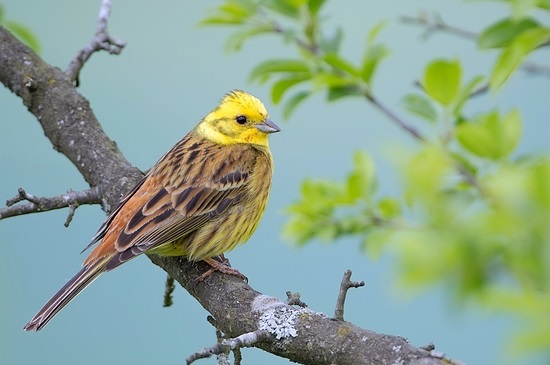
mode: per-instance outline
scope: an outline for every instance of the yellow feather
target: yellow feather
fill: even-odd
[[[253,144],[268,147],[268,134],[261,131],[256,128],[251,128],[264,122],[270,118],[265,107],[261,101],[252,95],[240,90],[236,90],[229,93],[221,100],[219,105],[204,118],[195,129],[198,134],[211,141],[216,143],[225,145],[238,144]],[[246,117],[248,121],[246,125],[240,125],[236,123],[228,123],[229,120],[233,120],[239,115]]]

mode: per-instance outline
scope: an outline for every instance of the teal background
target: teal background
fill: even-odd
[[[405,293],[395,285],[395,265],[391,252],[374,261],[362,253],[356,240],[343,240],[331,245],[315,243],[299,249],[289,245],[279,235],[285,219],[284,208],[298,197],[299,184],[305,177],[341,179],[350,168],[352,151],[363,147],[376,158],[381,193],[399,193],[399,178],[388,156],[395,146],[414,148],[415,143],[363,100],[355,99],[327,105],[320,94],[297,109],[289,122],[282,121],[281,108],[271,102],[268,87],[247,82],[250,68],[268,58],[293,57],[291,49],[272,37],[253,40],[238,54],[223,52],[228,29],[196,26],[218,2],[161,0],[156,2],[116,1],[114,5],[109,27],[111,34],[129,42],[122,55],[95,54],[82,71],[80,91],[88,100],[108,135],[116,141],[128,160],[143,170],[148,168],[203,117],[229,89],[242,88],[261,98],[283,131],[270,138],[276,166],[271,199],[261,225],[249,243],[228,254],[233,266],[249,277],[251,286],[264,293],[284,299],[286,290],[301,292],[303,300],[313,309],[332,315],[341,277],[346,268],[353,270],[353,279],[367,281],[364,288],[350,291],[346,305],[345,319],[365,328],[406,337],[417,347],[433,341],[438,349],[469,364],[509,364],[519,360],[512,355],[507,342],[521,324],[505,315],[454,304],[444,286],[415,293]],[[206,321],[207,312],[179,286],[172,308],[162,308],[165,273],[143,257],[101,277],[61,312],[41,333],[24,333],[22,327],[53,293],[78,270],[84,257],[79,255],[105,217],[99,206],[80,206],[69,229],[63,227],[67,210],[11,218],[0,222],[0,364],[180,364],[191,353],[215,342],[214,330]],[[478,51],[472,42],[439,34],[423,42],[420,28],[399,23],[398,15],[416,15],[420,10],[437,11],[450,23],[476,30],[508,14],[508,8],[488,2],[384,0],[331,1],[324,12],[328,17],[328,27],[342,24],[345,34],[343,49],[349,57],[358,61],[363,52],[366,32],[382,19],[390,21],[379,38],[390,45],[392,53],[375,78],[375,92],[388,106],[406,116],[399,106],[401,96],[414,89],[413,81],[419,77],[426,62],[436,56],[461,58],[467,78],[488,72],[496,54]],[[69,189],[82,190],[88,187],[72,164],[53,149],[33,116],[28,113],[18,97],[0,87],[0,201],[13,197],[20,186],[39,196],[59,195]],[[40,39],[43,59],[64,69],[77,52],[94,34],[99,1],[52,0],[48,1],[2,0],[7,17],[29,26]],[[518,73],[501,93],[482,97],[470,104],[470,111],[485,110],[499,104],[505,111],[514,106],[521,107],[526,124],[519,152],[548,152],[548,79]],[[255,349],[244,349],[244,364],[285,364],[289,362]],[[532,59],[548,63],[548,50]],[[200,363],[215,364],[214,358]],[[523,364],[537,364],[535,358]]]

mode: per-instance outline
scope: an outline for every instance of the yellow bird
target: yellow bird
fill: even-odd
[[[161,158],[111,213],[86,248],[99,243],[85,260],[82,269],[59,290],[25,326],[23,330],[40,330],[67,304],[103,272],[108,271],[145,252],[168,256],[184,256],[193,261],[205,260],[216,270],[234,274],[238,271],[218,262],[214,258],[247,241],[256,229],[267,204],[271,183],[273,164],[268,142],[268,135],[281,130],[271,121],[263,104],[259,99],[243,91],[235,90],[226,94],[217,107],[213,110],[188,134]]]

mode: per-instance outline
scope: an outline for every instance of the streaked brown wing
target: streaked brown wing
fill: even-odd
[[[210,144],[202,148],[199,154],[187,151],[182,154],[167,154],[167,160],[161,160],[150,173],[147,179],[126,203],[133,211],[130,215],[127,209],[121,208],[118,215],[122,217],[126,216],[125,223],[118,232],[114,245],[117,252],[107,265],[107,271],[144,252],[192,233],[225,212],[229,207],[238,203],[243,198],[247,184],[256,160],[256,153],[254,149],[244,145],[228,146],[219,146]],[[180,166],[176,177],[170,167]],[[170,160],[170,156],[179,156],[181,160]],[[116,217],[111,224],[117,226]],[[157,188],[155,193],[152,188]]]
[[[80,252],[82,253],[98,242],[104,237],[107,232],[108,228],[115,217],[124,205],[140,188],[146,180],[146,177],[143,177],[140,182],[134,186],[120,202],[116,208],[112,211],[110,213],[100,227],[94,236],[93,235],[91,242]]]

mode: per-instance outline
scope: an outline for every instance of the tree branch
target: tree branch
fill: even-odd
[[[47,211],[69,207],[70,209],[65,226],[67,227],[72,219],[74,212],[79,205],[86,204],[101,204],[101,197],[97,188],[93,188],[88,190],[77,192],[70,190],[65,194],[54,197],[37,197],[26,192],[23,188],[19,188],[18,193],[15,197],[6,201],[6,208],[0,208],[0,220],[6,218],[20,215]],[[30,203],[15,205],[18,203],[25,200]]]
[[[306,309],[307,305],[307,304],[300,299],[301,298],[301,294],[297,292],[298,293],[293,293],[289,291],[286,292],[287,298],[286,302],[284,303],[291,306],[295,305]]]
[[[346,270],[343,276],[341,283],[338,297],[335,310],[334,319],[341,321],[345,320],[344,319],[344,313],[345,301],[347,293],[350,288],[356,288],[361,287],[365,285],[365,281],[354,282],[350,280],[352,274],[351,270]]]
[[[428,14],[423,12],[417,16],[401,16],[400,19],[403,23],[418,25],[425,27],[425,31],[423,37],[427,39],[434,34],[438,32],[444,32],[467,39],[475,41],[478,37],[478,34],[474,32],[447,24],[438,13],[434,14],[431,20]]]
[[[76,167],[90,186],[98,189],[104,210],[108,211],[143,177],[142,173],[125,159],[114,142],[108,138],[96,118],[87,100],[78,93],[66,75],[60,70],[47,64],[28,47],[15,38],[9,31],[0,25],[0,81],[10,90],[20,97],[27,108],[37,119],[54,148],[68,158]]]
[[[423,13],[417,16],[401,16],[400,20],[404,23],[422,26],[425,27],[425,31],[422,37],[427,38],[438,32],[445,32],[449,34],[461,37],[469,40],[476,41],[480,37],[478,33],[447,24],[439,14],[434,14],[431,19],[427,14]],[[519,67],[529,73],[538,74],[543,76],[550,77],[550,68],[548,66],[530,62],[525,62]],[[540,46],[548,46],[548,44],[546,43]]]
[[[272,341],[254,344],[259,348],[302,364],[368,364],[381,363],[420,364],[427,365],[448,363],[446,359],[435,357],[429,352],[412,346],[402,337],[380,334],[360,328],[348,322],[335,321],[323,314],[304,308],[296,308],[288,305],[275,298],[261,294],[234,276],[214,273],[201,282],[196,281],[209,266],[201,262],[191,263],[182,257],[163,257],[149,255],[150,259],[181,284],[215,319],[218,327],[225,335],[235,338],[243,334],[263,330],[271,334]],[[141,179],[142,173],[124,158],[113,141],[108,138],[97,121],[87,101],[78,93],[68,77],[60,70],[45,63],[29,48],[0,26],[0,81],[21,98],[24,104],[36,117],[53,146],[75,165],[92,188],[98,189],[105,211],[117,204],[121,197]]]
[[[79,78],[80,72],[86,62],[94,52],[104,50],[112,54],[120,54],[127,43],[123,41],[110,36],[107,30],[107,25],[111,10],[111,0],[102,0],[102,2],[99,13],[97,27],[95,35],[89,43],[83,48],[79,52],[75,58],[70,63],[65,72],[71,81],[78,87],[80,83]]]
[[[417,364],[442,364],[449,360],[435,357],[428,351],[413,347],[403,337],[380,334],[360,328],[348,322],[335,320],[321,313],[305,308],[295,308],[274,297],[263,295],[235,276],[221,274],[216,272],[209,276],[201,283],[196,281],[210,267],[202,262],[194,264],[181,257],[173,258],[150,255],[151,260],[165,270],[181,284],[215,319],[215,325],[228,337],[235,338],[243,334],[264,330],[271,334],[270,340],[258,342],[254,346],[297,363],[322,365],[337,364],[347,365],[388,363]]]
[[[263,341],[267,341],[271,339],[269,332],[262,330],[243,334],[235,338],[227,339],[222,340],[212,347],[205,348],[189,356],[186,360],[187,365],[189,365],[199,359],[211,357],[213,355],[222,355],[220,354],[228,355],[230,351],[233,351],[245,347],[251,347]]]
[[[369,93],[364,93],[365,98],[373,105],[378,109],[395,124],[417,140],[420,141],[425,141],[425,137],[414,127],[406,122],[390,109],[380,102],[372,93],[368,92]]]

